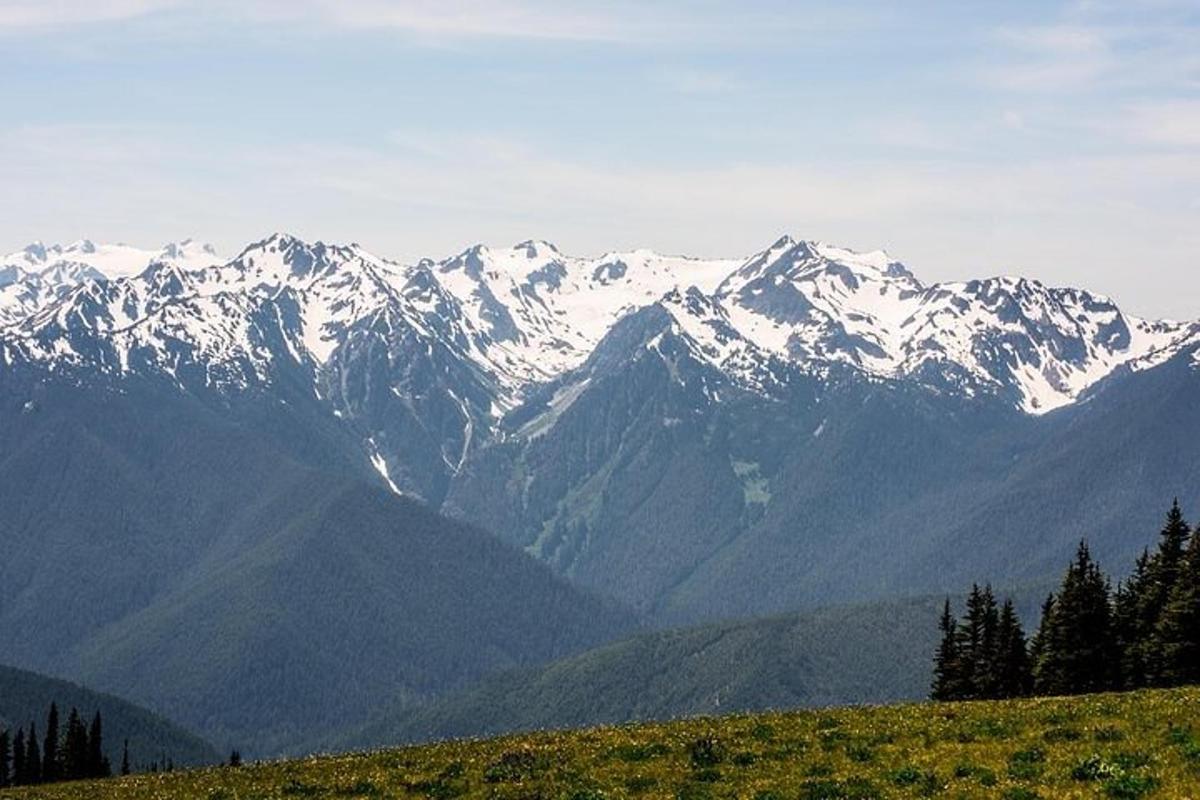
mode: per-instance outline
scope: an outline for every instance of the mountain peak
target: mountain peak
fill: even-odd
[[[47,257],[47,249],[43,242],[39,240],[35,240],[26,246],[22,251],[26,255],[38,261],[44,261]]]
[[[548,256],[560,256],[561,254],[557,247],[553,244],[544,240],[531,240],[523,241],[513,246],[513,251],[524,251],[525,257],[531,259]]]

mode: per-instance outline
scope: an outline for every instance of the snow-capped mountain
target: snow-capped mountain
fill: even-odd
[[[352,245],[309,243],[278,233],[248,246],[232,260],[217,259],[212,248],[188,240],[152,252],[123,245],[30,246],[5,258],[0,298],[0,365],[43,368],[80,377],[161,376],[190,391],[262,389],[282,380],[310,387],[311,394],[358,431],[375,468],[396,488],[433,491],[422,476],[432,468],[449,481],[476,447],[500,435],[500,420],[544,391],[576,392],[590,378],[580,370],[620,321],[639,309],[656,308],[669,320],[670,347],[659,336],[636,344],[674,363],[684,354],[727,377],[731,385],[766,397],[786,391],[788,370],[811,376],[845,375],[910,383],[936,393],[996,399],[1033,415],[1071,404],[1118,368],[1142,369],[1167,359],[1198,333],[1195,323],[1151,322],[1126,315],[1110,300],[1076,289],[1055,289],[1024,279],[1002,278],[928,285],[883,252],[862,253],[785,237],[745,260],[700,260],[637,250],[585,258],[565,255],[546,241],[527,241],[503,250],[477,245],[444,260],[399,264]],[[416,435],[429,460],[420,470],[410,464]]]
[[[879,377],[910,378],[939,389],[1000,394],[1030,413],[1041,413],[1074,402],[1085,390],[1119,366],[1157,354],[1164,357],[1174,352],[1193,325],[1169,322],[1151,322],[1124,314],[1111,300],[1076,289],[1055,289],[1021,278],[995,278],[925,286],[901,264],[880,251],[861,254],[819,243],[799,242],[785,237],[738,269],[716,291],[717,298],[728,310],[732,324],[758,345],[800,362],[840,360]]]
[[[353,245],[309,244],[280,233],[248,247],[234,259],[222,262],[211,247],[188,240],[154,251],[82,241],[65,247],[34,244],[3,259],[0,319],[9,345],[36,360],[72,359],[68,339],[83,332],[109,341],[114,349],[105,367],[129,365],[131,350],[168,352],[168,340],[215,361],[270,360],[274,355],[258,349],[249,320],[263,303],[294,306],[295,319],[280,330],[290,354],[320,370],[359,322],[384,311],[425,338],[437,339],[488,378],[497,411],[513,408],[531,388],[579,367],[618,319],[636,309],[657,304],[668,310],[702,356],[755,385],[754,369],[768,354],[807,368],[842,362],[874,377],[913,380],[940,391],[1000,395],[1031,414],[1073,403],[1091,386],[1123,364],[1145,365],[1170,355],[1194,329],[1194,324],[1146,321],[1125,314],[1110,300],[1076,289],[1055,289],[1024,279],[1003,278],[926,285],[884,252],[861,253],[786,237],[745,260],[704,260],[660,255],[644,250],[582,258],[565,255],[548,242],[528,241],[500,251],[478,245],[443,260],[401,266]]]
[[[32,314],[50,303],[63,297],[74,287],[88,280],[99,281],[135,276],[154,263],[169,263],[186,270],[193,270],[221,262],[221,258],[212,246],[189,239],[166,244],[158,250],[146,250],[124,244],[98,244],[86,239],[67,245],[46,245],[36,242],[0,258],[0,326],[11,324]]]
[[[0,418],[15,441],[45,408],[98,421],[104,436],[139,438],[139,419],[157,432],[134,450],[152,455],[192,413],[234,431],[265,431],[295,459],[422,499],[443,512],[490,530],[587,586],[670,618],[754,613],[867,593],[889,581],[915,592],[938,591],[995,563],[1059,565],[1058,543],[1101,530],[1115,548],[1126,523],[1112,508],[1145,508],[1154,492],[1186,490],[1194,459],[1174,442],[1197,429],[1200,324],[1138,320],[1104,297],[1010,277],[930,285],[883,252],[862,253],[785,237],[744,260],[700,260],[637,250],[577,258],[539,240],[499,249],[478,245],[446,258],[399,264],[355,244],[313,243],[277,233],[211,264],[203,248],[140,252],[147,262],[115,278],[81,258],[106,246],[30,249],[8,259],[0,309]],[[1088,490],[1087,528],[1063,527],[1064,539],[1043,536],[1039,514]],[[960,540],[973,558],[948,579],[932,548]],[[851,568],[866,551],[902,554],[859,572]],[[102,421],[112,411],[127,421],[108,431]]]

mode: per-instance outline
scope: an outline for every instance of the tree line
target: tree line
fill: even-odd
[[[1039,628],[1029,641],[1010,599],[999,605],[990,586],[971,588],[962,620],[954,618],[948,598],[939,622],[941,637],[935,656],[931,697],[936,700],[995,699],[1033,695],[1062,695],[1200,683],[1200,532],[1192,532],[1176,500],[1167,515],[1154,551],[1144,550],[1128,579],[1114,587],[1092,556],[1085,540],[1081,542],[1057,592],[1050,593],[1043,605]]]
[[[78,710],[71,707],[65,728],[61,730],[58,705],[52,702],[47,715],[44,738],[39,739],[36,723],[30,722],[27,728],[18,728],[14,734],[8,729],[0,731],[0,787],[27,785],[72,780],[107,777],[112,774],[111,764],[104,752],[102,716],[97,710],[89,725],[85,724]],[[126,741],[121,767],[121,774],[129,774],[128,744]]]

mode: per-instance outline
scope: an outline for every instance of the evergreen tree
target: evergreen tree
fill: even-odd
[[[242,758],[238,749],[232,749],[227,766],[234,767],[240,767],[242,764]]]
[[[1037,684],[1037,675],[1045,650],[1045,640],[1048,635],[1048,624],[1054,609],[1055,597],[1051,592],[1042,605],[1038,629],[1030,642],[1029,649],[1029,659],[1035,685]]]
[[[931,693],[931,699],[939,701],[945,701],[962,699],[964,695],[963,666],[959,649],[959,637],[958,624],[951,612],[950,601],[947,597],[939,624],[942,635],[935,657],[934,678]]]
[[[27,742],[25,768],[27,784],[36,784],[42,782],[42,758],[35,723],[31,722]]]
[[[11,781],[10,765],[11,761],[11,750],[10,735],[7,729],[0,731],[0,787],[6,787],[10,785]]]
[[[130,766],[128,740],[126,738],[123,743],[123,748],[122,759],[120,769],[120,773],[122,776],[126,776],[130,774]]]
[[[1182,568],[1187,545],[1190,537],[1190,530],[1176,499],[1168,513],[1161,532],[1157,549],[1147,566],[1147,579],[1145,588],[1140,599],[1139,625],[1141,634],[1134,645],[1136,654],[1134,658],[1144,665],[1148,685],[1163,685],[1162,673],[1164,668],[1161,658],[1162,649],[1156,635],[1163,613]]]
[[[87,777],[88,749],[87,732],[76,708],[72,707],[69,713],[67,726],[61,754],[61,767],[60,778],[68,780],[75,780]]]
[[[1114,615],[1113,619],[1115,642],[1120,657],[1119,666],[1121,678],[1121,688],[1134,689],[1146,686],[1148,682],[1145,642],[1148,634],[1143,618],[1150,581],[1150,556],[1148,550],[1144,550],[1135,563],[1134,571],[1128,580],[1118,586],[1114,601]]]
[[[29,782],[26,766],[27,750],[24,728],[19,728],[13,739],[13,762],[11,783],[16,786],[23,785]]]
[[[47,720],[47,729],[42,750],[42,765],[41,780],[48,783],[59,780],[61,771],[61,760],[59,750],[59,713],[56,703],[51,702]]]
[[[965,617],[959,629],[958,647],[962,668],[962,698],[967,699],[981,699],[996,696],[998,611],[990,585],[982,589],[974,584],[968,597]]]
[[[1011,599],[1006,599],[1000,612],[997,636],[997,648],[999,667],[997,679],[997,693],[999,697],[1006,698],[1026,696],[1032,689],[1032,673],[1030,667],[1025,634]]]
[[[1194,535],[1182,564],[1158,625],[1154,639],[1159,645],[1159,668],[1157,675],[1158,682],[1167,685],[1200,683],[1200,535]]]
[[[1039,694],[1073,694],[1102,691],[1113,687],[1116,674],[1115,649],[1110,601],[1111,591],[1107,580],[1091,557],[1086,542],[1081,542],[1053,604],[1043,619],[1038,641],[1039,657],[1035,669],[1035,687]]]
[[[104,754],[103,743],[102,721],[100,712],[96,711],[91,724],[88,739],[87,773],[89,777],[108,777],[111,773],[111,769]]]

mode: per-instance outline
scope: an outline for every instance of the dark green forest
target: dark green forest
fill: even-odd
[[[1038,628],[1029,641],[1011,600],[999,605],[990,586],[972,588],[961,621],[952,616],[950,599],[946,599],[939,624],[941,636],[935,657],[931,697],[936,700],[997,699],[1034,695],[1066,695],[1146,688],[1163,688],[1200,683],[1200,535],[1191,530],[1176,499],[1168,511],[1155,548],[1143,550],[1128,578],[1115,585],[1094,559],[1086,541],[1082,541],[1057,590],[1044,599]]]

